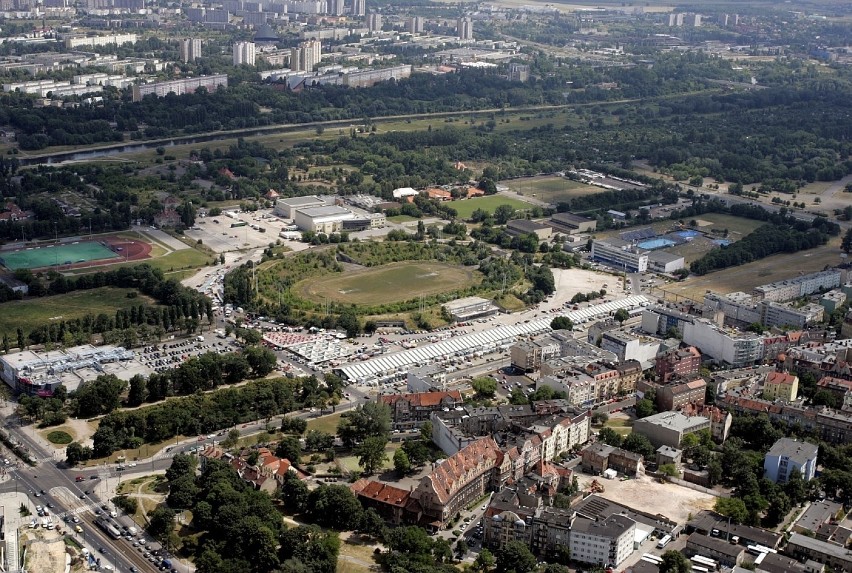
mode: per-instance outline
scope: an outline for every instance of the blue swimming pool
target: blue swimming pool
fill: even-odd
[[[715,239],[717,240],[713,240],[713,241],[716,245],[723,246],[727,246],[732,243],[732,241],[727,239]]]
[[[673,233],[685,239],[691,239],[702,234],[698,231],[692,230],[685,230],[679,231]]]
[[[668,239],[662,238],[656,238],[650,240],[644,241],[637,244],[637,246],[643,249],[648,250],[652,250],[674,246],[676,243]]]

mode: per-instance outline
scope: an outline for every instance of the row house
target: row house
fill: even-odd
[[[817,382],[817,386],[821,389],[831,392],[834,396],[838,405],[846,404],[849,400],[849,396],[852,395],[852,380],[847,380],[830,376],[824,376]]]
[[[392,394],[379,396],[380,401],[390,407],[393,418],[394,429],[411,429],[420,425],[424,422],[429,420],[432,413],[438,411],[446,409],[452,409],[464,402],[459,390],[426,392],[402,394]]]
[[[730,413],[712,405],[705,405],[687,404],[680,410],[684,415],[689,417],[694,416],[701,416],[709,419],[711,436],[715,442],[720,444],[725,442],[729,434],[733,418]]]
[[[656,392],[656,400],[659,411],[666,411],[677,410],[687,404],[695,404],[702,407],[705,401],[705,397],[707,382],[701,378],[677,384],[669,384],[659,387]]]
[[[799,425],[803,430],[813,432],[824,441],[835,444],[844,444],[852,441],[852,413],[825,407],[814,408],[774,403],[769,401],[726,395],[721,400],[721,406],[735,413],[766,413],[770,419],[783,421],[791,425]]]

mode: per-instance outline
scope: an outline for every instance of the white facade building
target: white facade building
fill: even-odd
[[[682,338],[684,343],[698,348],[702,354],[710,357],[718,362],[737,367],[749,365],[762,359],[764,350],[763,337],[752,333],[743,333],[730,329],[722,328],[705,319],[697,319],[692,322],[683,324]]]
[[[591,258],[595,260],[600,261],[620,269],[636,272],[644,272],[648,270],[649,262],[649,256],[648,252],[619,239],[612,238],[605,240],[592,240]]]
[[[242,65],[247,65],[254,66],[256,61],[256,45],[252,42],[236,42],[233,47],[233,65],[237,66]]]
[[[634,539],[636,527],[636,522],[623,515],[614,515],[602,521],[595,521],[584,519],[575,519],[570,532],[570,550],[572,560],[584,563],[590,563],[615,567],[622,563],[634,550]]]
[[[754,294],[758,299],[780,302],[786,301],[811,294],[823,289],[827,290],[840,287],[843,273],[839,270],[834,269],[805,275],[791,279],[767,284],[755,287]]]
[[[68,38],[64,41],[67,49],[75,49],[81,47],[97,47],[111,45],[122,45],[127,43],[134,44],[137,42],[137,34],[112,34],[114,35],[94,36],[91,37],[87,36]]]
[[[294,224],[304,231],[312,231],[318,233],[333,233],[342,231],[344,220],[354,219],[355,215],[350,211],[342,207],[330,205],[332,206],[311,207],[296,210],[294,218]]]

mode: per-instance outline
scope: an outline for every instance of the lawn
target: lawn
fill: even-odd
[[[307,430],[316,430],[328,433],[336,436],[338,426],[341,418],[342,413],[336,413],[334,414],[328,415],[315,418],[309,419],[307,423]]]
[[[771,282],[791,278],[800,273],[810,273],[820,271],[827,265],[835,265],[841,262],[840,238],[835,237],[826,245],[793,254],[778,254],[747,264],[713,272],[703,276],[691,276],[684,281],[667,285],[664,290],[654,289],[650,293],[657,298],[665,295],[667,299],[672,300],[683,297],[701,301],[707,290],[725,293],[737,291],[750,292],[754,287]]]
[[[523,201],[499,195],[492,195],[483,197],[450,202],[449,206],[457,211],[459,217],[465,219],[470,218],[474,210],[481,209],[489,213],[493,213],[496,208],[501,205],[509,205],[517,210],[525,210],[531,208],[530,204]]]
[[[632,420],[619,417],[620,418],[610,418],[604,425],[604,426],[612,429],[622,436],[626,436],[632,432],[633,421]]]
[[[429,296],[467,287],[479,283],[481,276],[477,271],[456,265],[424,262],[402,262],[364,270],[330,276],[313,277],[300,282],[295,287],[303,298],[319,302],[326,300],[354,304],[381,304],[413,299],[421,295]]]
[[[8,333],[13,342],[18,326],[27,332],[38,325],[50,322],[66,321],[77,318],[81,318],[87,314],[97,315],[103,313],[111,316],[119,309],[124,309],[143,304],[153,304],[152,300],[145,296],[127,297],[128,293],[137,293],[135,289],[103,287],[96,289],[79,291],[53,296],[3,303],[0,315],[0,332]]]
[[[729,233],[729,238],[737,240],[750,233],[765,223],[765,222],[748,219],[731,215],[714,213],[705,213],[696,218],[701,221],[705,221],[713,223],[711,226],[699,226],[700,230],[704,231],[728,229]]]
[[[343,470],[353,472],[361,471],[361,468],[358,463],[358,457],[353,455],[338,456],[337,461]],[[401,447],[401,443],[388,443],[385,449],[386,459],[381,469],[394,469],[393,457],[396,450]]]
[[[501,182],[500,184],[523,196],[529,196],[553,204],[573,198],[603,192],[602,188],[570,180],[566,178],[557,176],[545,176],[541,177],[535,177],[515,179]]]

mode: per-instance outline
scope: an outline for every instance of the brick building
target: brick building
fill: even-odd
[[[655,371],[661,382],[666,384],[672,377],[678,377],[687,378],[698,374],[700,370],[701,358],[701,353],[693,346],[681,349],[675,348],[666,351],[657,355],[655,362]]]

